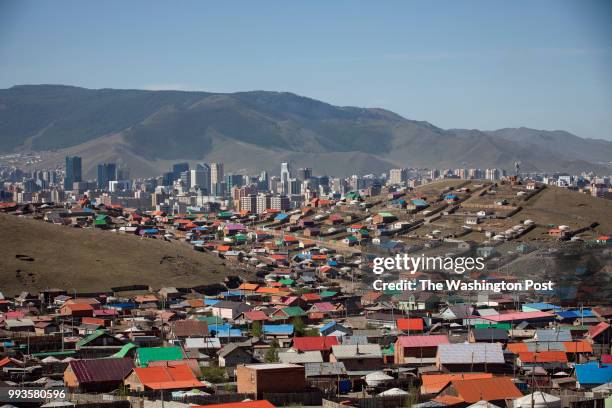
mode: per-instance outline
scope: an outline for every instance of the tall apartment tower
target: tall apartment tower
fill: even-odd
[[[223,163],[210,163],[210,191],[211,195],[222,195],[220,191],[219,185],[224,181],[224,167]]]
[[[190,188],[198,188],[208,193],[210,192],[211,178],[211,171],[210,167],[206,164],[198,164],[195,170],[190,170]]]
[[[181,163],[177,163],[173,164],[172,168],[173,180],[178,180],[183,172],[189,171],[189,164],[185,162]]]
[[[271,202],[270,204],[272,209],[283,211],[286,211],[290,209],[290,200],[288,196],[284,195],[275,195],[271,197]]]
[[[271,204],[272,194],[268,193],[261,193],[257,195],[256,204],[256,212],[259,214],[264,213],[267,209],[271,208]]]
[[[312,168],[308,167],[304,167],[306,168],[300,168],[298,171],[298,176],[297,178],[303,181],[308,180],[312,178]]]
[[[282,163],[281,164],[281,174],[280,172],[281,177],[280,178],[281,186],[283,193],[288,194],[289,192],[289,181],[291,177],[289,166],[289,164],[285,162],[284,162]]]
[[[403,184],[407,179],[407,169],[403,168],[398,168],[396,169],[392,169],[390,170],[389,179],[389,184]]]
[[[66,160],[66,170],[64,180],[64,190],[73,190],[73,183],[82,181],[82,158],[78,156],[67,156],[65,160]]]
[[[115,163],[102,163],[97,165],[97,184],[99,189],[103,190],[107,190],[109,187],[109,181],[113,181],[117,180],[117,167]]]

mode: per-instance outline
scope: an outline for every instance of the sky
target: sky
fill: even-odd
[[[229,92],[255,90],[288,91],[338,105],[386,108],[410,119],[427,121],[443,128],[493,129],[524,126],[540,129],[563,129],[582,137],[612,139],[612,0],[426,1],[189,1],[55,1],[0,0],[0,89],[19,84],[63,84],[94,88],[171,89]]]

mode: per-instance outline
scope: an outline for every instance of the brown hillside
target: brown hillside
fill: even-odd
[[[12,215],[0,214],[0,245],[2,252],[0,259],[0,291],[10,296],[23,290],[34,291],[48,287],[82,291],[107,290],[112,287],[136,284],[145,284],[154,287],[169,286],[188,287],[222,282],[224,277],[232,273],[222,260],[210,254],[193,251],[185,244],[148,239],[141,239],[132,235],[117,234],[107,231],[86,230],[54,225],[40,221],[16,217]]]

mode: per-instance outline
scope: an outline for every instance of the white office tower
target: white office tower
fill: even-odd
[[[289,194],[289,181],[291,177],[291,176],[288,163],[284,162],[282,163],[281,164],[281,180],[280,178],[282,188],[282,192],[286,194]]]

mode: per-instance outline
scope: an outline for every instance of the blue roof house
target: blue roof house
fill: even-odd
[[[575,366],[575,371],[579,389],[580,388],[590,388],[611,382],[612,382],[612,365],[606,364],[601,364],[598,362],[590,362],[585,364],[579,364]]]

